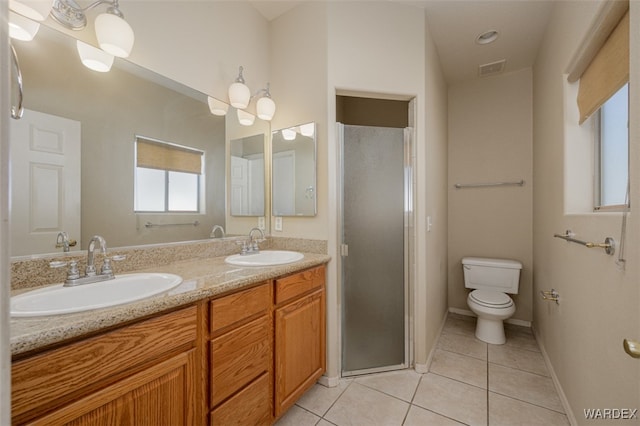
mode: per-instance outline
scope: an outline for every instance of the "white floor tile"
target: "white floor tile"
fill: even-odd
[[[411,402],[421,377],[421,374],[417,373],[413,370],[408,369],[398,371],[375,374],[363,376],[356,378],[355,382],[408,402]]]
[[[299,399],[295,404],[321,417],[325,415],[325,414],[349,385],[353,381],[350,379],[341,379],[337,387],[326,387],[317,383]]]
[[[440,415],[433,412],[414,405],[411,407],[403,425],[406,426],[424,426],[428,425],[433,426],[462,426],[464,424]]]
[[[275,423],[275,426],[314,426],[322,419],[314,414],[299,407],[294,405]]]
[[[438,349],[434,354],[430,369],[431,372],[479,387],[487,389],[487,362],[472,357]]]

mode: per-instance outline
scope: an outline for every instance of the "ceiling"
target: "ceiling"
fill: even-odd
[[[428,25],[438,52],[446,80],[450,84],[477,78],[479,65],[506,59],[504,73],[532,66],[542,39],[554,0],[391,0],[424,9],[426,13]],[[249,2],[267,19],[272,20],[304,1],[279,1],[257,0]],[[485,45],[475,43],[476,36],[488,30],[498,30],[499,36],[495,42]]]

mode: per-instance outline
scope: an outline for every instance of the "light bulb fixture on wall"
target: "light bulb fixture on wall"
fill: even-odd
[[[247,107],[250,101],[251,95],[250,89],[246,86],[245,81],[243,77],[243,68],[241,65],[239,68],[239,74],[235,82],[231,84],[228,90],[228,95],[230,103],[232,106],[238,109],[243,109]]]
[[[268,82],[266,88],[261,90],[255,95],[265,92],[264,96],[260,98],[257,102],[256,107],[257,117],[263,120],[271,121],[275,113],[276,107],[275,102],[271,98],[270,89],[270,85]]]
[[[268,82],[265,89],[261,89],[252,96],[249,88],[245,83],[243,75],[243,67],[240,65],[238,76],[234,83],[230,84],[228,91],[229,103],[240,111],[247,108],[252,98],[253,98],[263,93],[263,96],[259,98],[256,104],[256,112],[258,117],[263,120],[271,121],[275,113],[276,107],[276,103],[272,100],[270,92],[270,85]]]
[[[120,57],[128,57],[134,44],[135,36],[131,26],[124,20],[124,16],[120,10],[118,0],[99,0],[82,9],[74,0],[55,0],[50,14],[58,23],[67,28],[73,30],[81,30],[85,28],[87,23],[87,19],[85,12],[102,4],[105,4],[109,6],[106,11],[97,16],[94,23],[96,36],[100,48],[109,54]]]

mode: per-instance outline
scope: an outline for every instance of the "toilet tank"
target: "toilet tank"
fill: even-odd
[[[518,294],[520,272],[522,268],[522,264],[516,260],[471,257],[466,257],[462,259],[465,287],[475,289],[490,289],[506,293],[514,294]]]

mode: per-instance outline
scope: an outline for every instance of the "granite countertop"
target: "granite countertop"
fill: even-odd
[[[71,314],[25,318],[12,318],[10,323],[11,339],[11,352],[13,356],[32,351],[128,322],[185,305],[223,293],[244,288],[253,284],[326,263],[331,259],[327,255],[304,253],[304,259],[289,264],[267,267],[239,267],[224,263],[225,256],[206,259],[188,260],[132,272],[159,272],[177,274],[183,278],[183,282],[169,292],[128,304]]]

